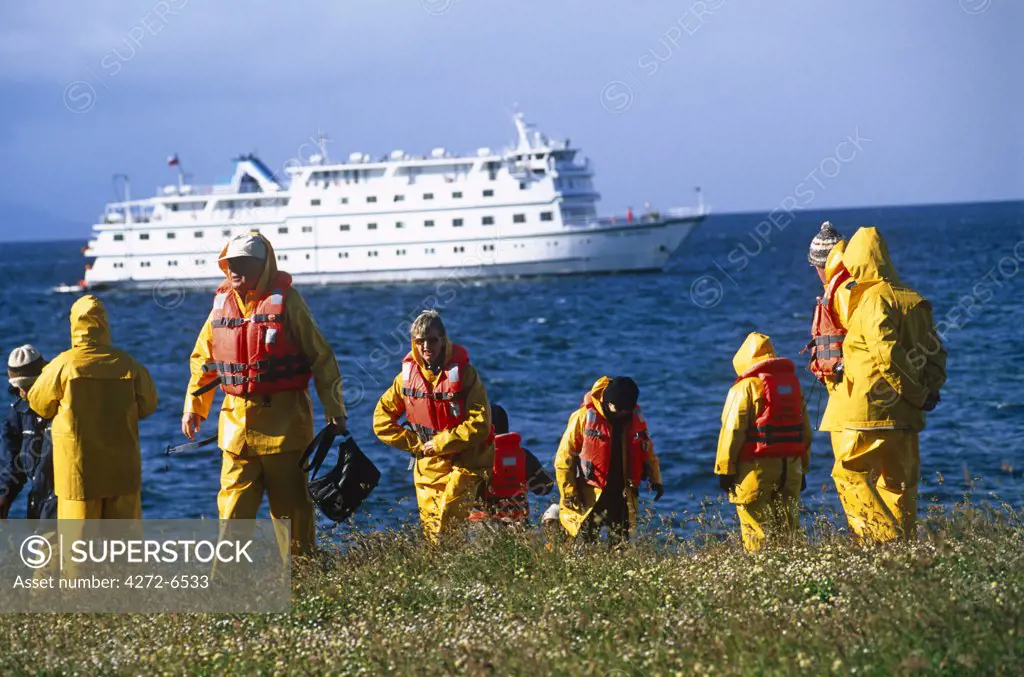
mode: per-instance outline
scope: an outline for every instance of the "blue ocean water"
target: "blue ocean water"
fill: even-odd
[[[820,283],[806,261],[807,244],[825,217],[849,237],[858,225],[878,225],[885,235],[901,277],[931,300],[949,352],[948,383],[922,437],[922,502],[948,504],[962,498],[1024,505],[1024,404],[1022,358],[1024,315],[1024,202],[990,204],[886,208],[776,214],[774,223],[762,214],[712,216],[692,235],[664,273],[476,282],[452,279],[440,290],[437,283],[357,287],[306,287],[301,290],[340,361],[352,428],[360,444],[382,470],[382,483],[367,502],[360,526],[406,520],[416,513],[407,456],[377,442],[370,429],[375,399],[392,381],[408,348],[407,322],[427,304],[439,305],[453,339],[466,345],[493,401],[504,405],[526,445],[550,467],[567,419],[594,380],[604,374],[633,376],[641,386],[641,400],[664,471],[666,496],[652,507],[658,514],[693,514],[707,498],[720,496],[712,470],[722,404],[735,375],[730,358],[749,331],[768,333],[781,353],[799,361]],[[220,459],[214,448],[167,458],[164,447],[184,441],[179,429],[191,347],[211,304],[211,290],[164,285],[158,292],[101,292],[109,310],[114,340],[148,367],[160,389],[160,408],[141,425],[144,478],[143,504],[146,517],[215,517]],[[21,343],[32,342],[50,357],[69,346],[68,310],[75,297],[50,293],[52,285],[81,278],[81,242],[6,244],[0,250],[0,345],[4,355]],[[839,508],[830,477],[832,458],[826,434],[816,434],[806,505],[810,510],[831,513]],[[805,372],[803,380],[811,414],[817,420],[825,399]],[[213,419],[204,426],[203,434],[213,434]]]

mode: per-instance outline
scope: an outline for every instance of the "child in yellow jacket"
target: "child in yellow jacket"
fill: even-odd
[[[777,356],[769,336],[750,333],[732,361],[738,377],[728,394],[723,413],[715,467],[721,486],[737,509],[744,549],[748,552],[760,551],[767,538],[796,533],[799,528],[799,494],[805,487],[810,455],[811,429],[793,362]]]

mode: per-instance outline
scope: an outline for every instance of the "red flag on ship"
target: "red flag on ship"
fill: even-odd
[[[167,162],[169,166],[176,166],[180,164],[177,154],[168,157]]]

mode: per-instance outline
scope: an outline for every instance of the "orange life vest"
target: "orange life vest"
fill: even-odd
[[[583,478],[588,484],[603,489],[606,485],[612,457],[612,426],[598,411],[589,392],[583,400],[583,406],[587,410],[583,442],[580,454],[580,467]],[[624,435],[628,435],[625,480],[629,487],[639,488],[643,475],[643,466],[646,455],[646,446],[649,438],[646,423],[638,405],[634,411],[632,420]]]
[[[406,417],[419,437],[424,442],[431,440],[437,432],[454,428],[465,420],[466,412],[465,398],[462,393],[461,371],[469,362],[468,352],[462,346],[453,344],[453,352],[451,360],[440,375],[436,383],[431,384],[423,375],[411,352],[404,358],[402,366],[402,391]]]
[[[516,522],[524,520],[529,516],[529,504],[527,495],[526,454],[521,445],[521,436],[517,433],[508,433],[494,436],[495,456],[491,479],[482,492],[478,504],[470,514],[469,521],[482,521],[488,518],[499,521]]]
[[[218,373],[218,379],[201,391],[211,389],[219,383],[224,393],[242,396],[262,396],[284,391],[307,389],[311,376],[310,364],[284,325],[287,297],[291,287],[291,275],[279,271],[272,281],[269,291],[258,300],[251,316],[245,318],[229,282],[223,283],[217,290],[210,319],[212,330],[212,360],[202,367],[204,371]]]
[[[804,425],[802,393],[793,362],[786,358],[771,358],[755,365],[737,378],[737,382],[746,378],[755,377],[760,378],[765,406],[764,410],[746,431],[746,442],[740,451],[740,459],[746,461],[762,458],[790,458],[802,456],[805,450],[803,438]]]
[[[842,380],[843,344],[847,331],[841,324],[832,308],[832,304],[836,291],[851,277],[845,268],[841,268],[830,280],[822,297],[818,298],[812,321],[811,334],[812,339],[805,350],[810,349],[809,369],[822,384],[830,380],[836,382]]]

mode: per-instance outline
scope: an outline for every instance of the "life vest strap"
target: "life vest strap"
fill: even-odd
[[[747,433],[748,441],[753,442],[759,442],[767,444],[774,444],[796,442],[801,442],[803,433],[803,425],[792,425],[790,426],[754,426],[748,429]]]
[[[607,439],[607,436],[603,434],[598,430],[594,428],[585,428],[584,433],[584,437],[593,437],[599,439]]]
[[[192,396],[197,397],[202,395],[216,388],[220,385],[222,381],[220,377],[218,377],[207,384],[199,388],[191,393]]]
[[[821,335],[813,339],[812,343],[817,345],[842,344],[845,339],[845,335]]]
[[[426,426],[412,423],[411,425],[413,430],[417,435],[421,442],[427,442],[433,439],[436,434],[436,431]]]
[[[211,321],[211,328],[232,328],[244,325],[250,319],[246,318],[218,318]]]
[[[421,399],[425,399],[437,401],[454,401],[457,397],[459,393],[449,392],[434,393],[403,387],[402,392],[403,396]]]

